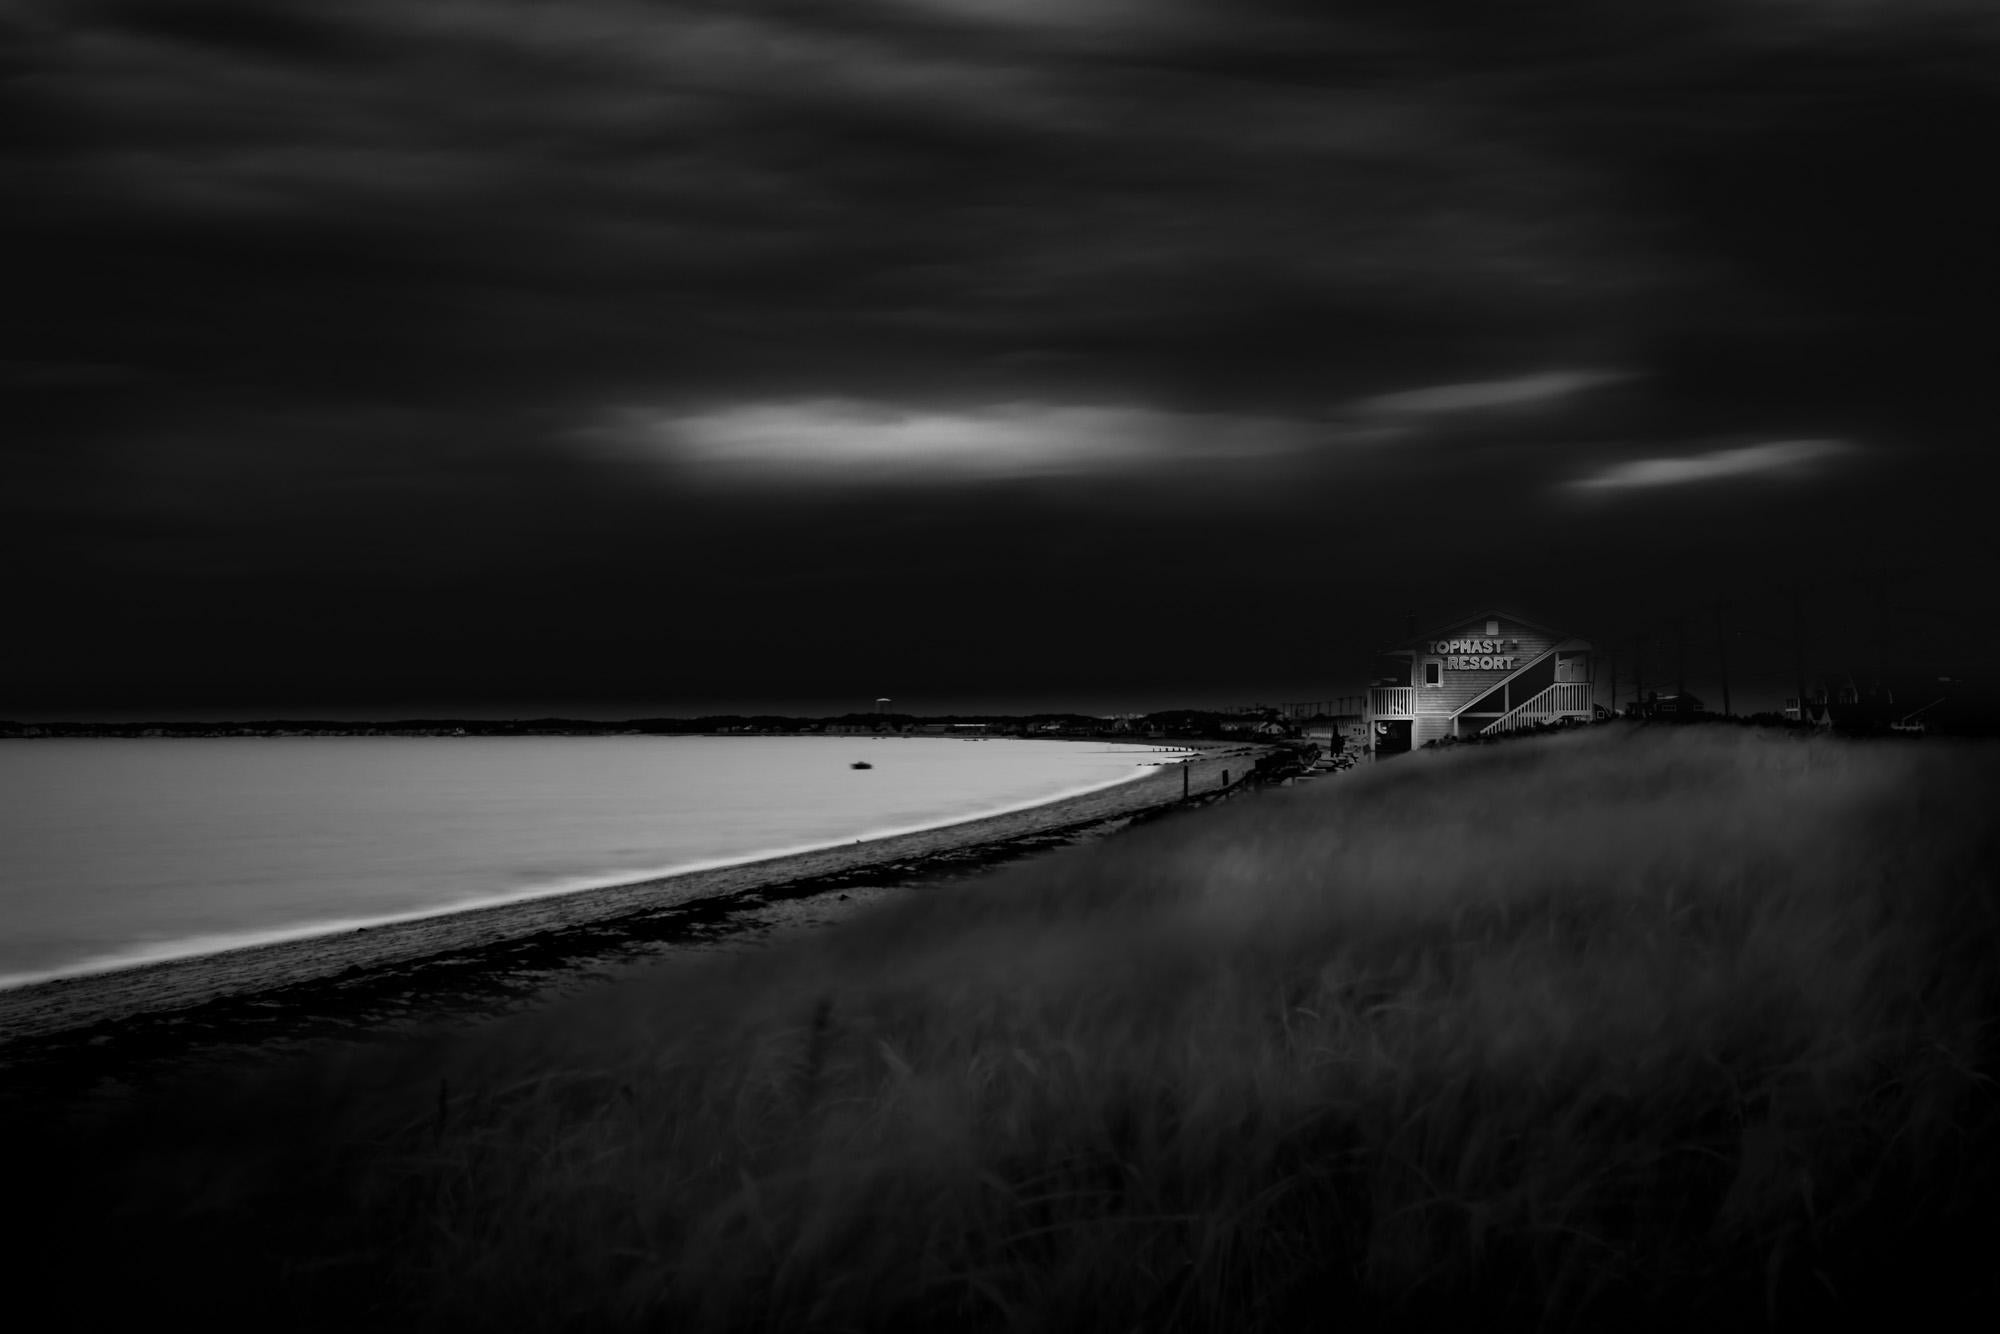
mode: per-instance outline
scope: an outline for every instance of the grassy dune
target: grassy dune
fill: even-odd
[[[764,953],[673,968],[479,1031],[158,1096],[106,1123],[10,1141],[40,1243],[16,1255],[92,1324],[121,1291],[151,1318],[185,1306],[210,1325],[453,1329],[987,1329],[1182,1330],[1817,1327],[1828,1315],[1994,1295],[1993,1270],[1956,1252],[1994,1210],[1996,1005],[1995,752],[1947,745],[1864,745],[1725,729],[1610,728],[1390,763],[1159,823],[1017,872],[925,896]]]

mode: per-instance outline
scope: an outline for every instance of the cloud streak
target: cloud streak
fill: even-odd
[[[1355,403],[1355,410],[1370,416],[1413,417],[1538,407],[1555,404],[1597,387],[1633,378],[1626,372],[1572,369],[1482,381],[1446,384],[1374,396]]]
[[[1635,491],[1752,477],[1784,478],[1805,476],[1823,461],[1852,451],[1851,444],[1827,438],[1778,441],[1678,457],[1658,457],[1616,463],[1566,484],[1571,490],[1588,493]]]
[[[1150,475],[1164,467],[1211,466],[1254,468],[1302,454],[1323,433],[1306,423],[1270,417],[1171,412],[1129,405],[1062,405],[1022,402],[948,409],[910,407],[875,401],[826,398],[792,402],[742,404],[696,411],[620,409],[583,434],[603,446],[657,461],[698,480],[793,486],[909,484],[1102,475]]]

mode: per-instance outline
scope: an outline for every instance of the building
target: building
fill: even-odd
[[[1647,698],[1633,701],[1626,705],[1624,713],[1627,718],[1661,719],[1696,718],[1706,714],[1707,706],[1701,698],[1691,692],[1683,695],[1678,692],[1670,691],[1665,693],[1649,692]]]
[[[1280,723],[1273,720],[1254,717],[1237,717],[1224,720],[1219,725],[1220,732],[1229,734],[1282,737],[1288,735],[1288,730]]]
[[[1304,725],[1299,732],[1303,738],[1319,745],[1328,756],[1366,750],[1370,728],[1365,713],[1357,712],[1316,719]]]
[[[1992,700],[1982,698],[1977,683],[1909,672],[1862,678],[1847,673],[1823,676],[1809,684],[1803,716],[1797,696],[1785,698],[1783,716],[1792,722],[1805,721],[1816,727],[1850,733],[1991,732]]]
[[[1366,722],[1375,754],[1392,754],[1450,738],[1462,740],[1543,724],[1596,717],[1591,643],[1504,612],[1490,611],[1452,621],[1382,653],[1390,668],[1368,692]]]

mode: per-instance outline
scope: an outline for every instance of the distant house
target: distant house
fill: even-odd
[[[1706,712],[1706,705],[1699,697],[1690,692],[1684,695],[1674,692],[1665,693],[1649,692],[1647,699],[1626,705],[1626,716],[1638,718],[1667,718],[1697,715]]]
[[[1972,734],[1992,734],[2000,717],[2000,699],[1988,684],[1906,671],[1862,678],[1845,674],[1824,676],[1810,684],[1803,711],[1796,696],[1785,700],[1784,716],[1791,721],[1804,721],[1818,727],[1853,733],[1917,733],[1933,731]]]

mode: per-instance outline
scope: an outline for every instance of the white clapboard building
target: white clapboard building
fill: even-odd
[[[1382,654],[1390,668],[1369,691],[1367,722],[1375,753],[1390,754],[1449,738],[1462,740],[1568,719],[1589,720],[1595,712],[1591,643],[1502,611],[1488,611],[1449,622]]]

